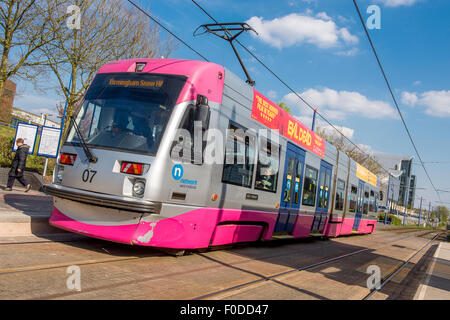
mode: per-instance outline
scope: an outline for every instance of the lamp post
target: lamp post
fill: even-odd
[[[406,225],[406,219],[407,209],[409,193],[409,183],[408,183],[405,189],[404,194],[404,200],[405,198],[404,205],[403,227],[404,226]]]
[[[316,117],[317,109],[318,108],[314,109],[314,111],[312,123],[312,129],[310,130],[314,131],[315,129],[315,125]]]
[[[389,201],[390,187],[390,183],[391,175],[389,172],[388,179],[387,196],[386,194],[387,198],[386,203],[385,216],[384,223],[386,226],[387,222],[387,218],[389,210],[390,212],[389,204],[390,206]]]

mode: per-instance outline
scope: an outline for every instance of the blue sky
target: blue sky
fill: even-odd
[[[269,66],[295,90],[310,102],[334,124],[340,127],[354,142],[364,145],[368,150],[416,156],[392,101],[351,0],[246,0],[234,1],[204,0],[198,2],[220,22],[247,22],[258,31],[259,35],[245,34],[238,38]],[[369,31],[395,93],[405,119],[424,161],[429,162],[444,161],[448,163],[426,165],[431,177],[437,189],[450,190],[450,58],[450,21],[447,14],[450,10],[450,2],[445,0],[359,0],[358,4],[365,20],[371,15],[365,12],[369,5],[378,5],[381,10],[381,29]],[[135,0],[157,19],[213,62],[223,65],[244,79],[243,73],[229,45],[222,40],[209,35],[193,37],[193,32],[198,25],[213,22],[189,0],[169,0],[161,1]],[[307,125],[311,122],[312,112],[296,98],[277,80],[245,52],[238,48],[258,90],[277,103],[283,101],[291,107],[292,113]],[[39,93],[31,91],[16,99],[15,105],[30,110],[31,103],[37,111],[52,107],[59,98],[50,94],[38,98]],[[439,200],[419,164],[415,165],[414,170],[418,177],[418,187],[427,190],[417,190],[417,195],[432,201]],[[180,44],[172,58],[202,59]],[[441,193],[441,200],[450,204],[450,193]],[[19,92],[27,87],[26,83],[18,83]]]

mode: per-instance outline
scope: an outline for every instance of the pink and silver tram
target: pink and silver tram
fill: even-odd
[[[373,233],[377,222],[376,211],[378,190],[376,177],[298,121],[225,68],[217,64],[197,61],[166,59],[139,59],[108,63],[99,70],[88,90],[66,136],[56,165],[52,184],[45,186],[45,192],[54,196],[54,205],[49,224],[62,229],[96,238],[122,243],[176,249],[195,249],[234,243],[273,239],[279,236],[298,238],[319,234],[330,237],[355,233]],[[222,150],[223,156],[241,156],[249,161],[206,163],[200,154],[200,161],[176,161],[171,156],[180,128],[192,131],[194,121],[200,122],[204,142],[209,140],[210,136],[222,132],[226,141],[218,146],[234,145],[234,151]],[[248,130],[244,139],[234,133],[236,129]],[[270,129],[270,135],[260,135],[258,129]],[[271,155],[271,161],[263,161],[263,156]],[[204,143],[200,142],[202,152],[206,152]]]

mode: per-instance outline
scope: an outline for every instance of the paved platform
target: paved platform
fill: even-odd
[[[441,242],[438,247],[434,255],[426,276],[423,282],[419,287],[416,294],[415,299],[420,300],[450,300],[450,242]]]
[[[50,226],[48,222],[52,208],[52,197],[48,196],[41,192],[33,190],[27,193],[24,192],[24,188],[14,186],[13,191],[6,191],[3,185],[0,189],[0,237],[17,236],[37,235],[59,233],[65,232]]]

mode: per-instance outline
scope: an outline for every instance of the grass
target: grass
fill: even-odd
[[[426,230],[431,230],[435,228],[429,227],[424,227],[420,226],[420,227],[416,224],[408,224],[404,226],[403,225],[403,217],[401,218],[391,214],[389,214],[388,217],[388,222],[392,222],[389,224],[396,226],[400,226],[406,228],[420,228]],[[380,221],[384,221],[385,214],[384,213],[380,213],[378,216],[378,220]],[[423,222],[423,220],[420,221]]]
[[[12,151],[16,130],[13,128],[5,126],[0,126],[0,167],[10,167],[15,154]],[[39,145],[40,135],[38,134],[36,139],[35,146],[34,154],[27,157],[26,170],[29,171],[33,171],[42,174],[44,169],[45,163],[45,157],[34,155],[37,153],[37,149]],[[53,173],[53,170],[56,162],[54,158],[49,158],[47,170],[46,174],[50,177]]]

